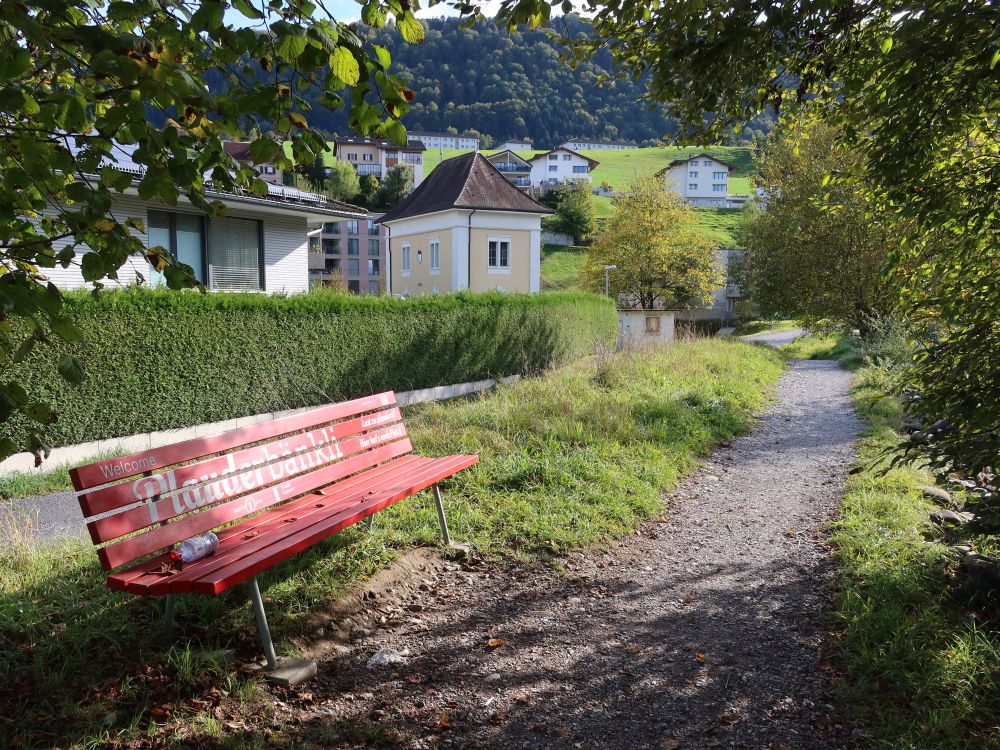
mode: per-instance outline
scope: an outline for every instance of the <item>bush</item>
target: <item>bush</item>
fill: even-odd
[[[81,293],[67,295],[67,312],[86,334],[83,344],[54,343],[14,367],[7,366],[1,377],[18,379],[33,396],[57,405],[60,419],[46,433],[52,446],[177,427],[345,399],[389,389],[406,390],[515,374],[531,374],[594,352],[597,346],[613,344],[616,333],[615,309],[609,299],[579,293],[513,294],[462,294],[401,300],[385,297],[357,297],[320,290],[290,297],[222,293],[204,294],[139,289],[104,293],[99,300]],[[86,361],[89,377],[81,386],[71,386],[55,376],[49,363],[67,350]],[[15,433],[23,424],[7,426]]]

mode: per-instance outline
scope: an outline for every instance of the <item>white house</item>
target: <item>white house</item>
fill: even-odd
[[[418,186],[423,179],[423,154],[426,145],[419,140],[409,138],[406,146],[400,146],[391,140],[358,136],[336,137],[334,144],[334,155],[337,160],[345,161],[355,166],[359,177],[374,175],[381,181],[389,169],[399,165],[409,166],[413,174],[414,187]]]
[[[533,151],[534,148],[531,142],[515,140],[508,140],[496,146],[497,150],[502,151],[506,150],[515,151]]]
[[[541,218],[553,212],[516,187],[480,153],[472,152],[442,161],[431,173],[422,185],[379,220],[388,229],[387,256],[388,294],[418,296],[469,289],[475,291],[538,292],[540,287],[541,243]]]
[[[686,200],[691,206],[708,207],[729,207],[729,175],[736,169],[732,165],[715,158],[706,153],[701,153],[686,159],[674,160],[665,168],[657,172],[657,176],[663,178],[665,189],[676,193]]]
[[[422,142],[427,149],[450,149],[479,150],[481,140],[477,137],[455,133],[439,132],[409,131],[408,137]]]
[[[548,186],[561,184],[578,180],[591,180],[590,173],[600,163],[564,147],[560,147],[550,151],[539,154],[526,161],[531,165],[530,178],[532,186]]]
[[[527,188],[531,186],[531,175],[532,167],[528,160],[509,150],[505,150],[485,157],[495,167],[513,184],[518,187]]]
[[[561,144],[560,147],[575,151],[586,150],[620,150],[633,148],[637,148],[636,144],[623,141],[597,140],[588,140],[580,139],[578,140],[569,140]]]
[[[206,199],[221,201],[226,207],[225,218],[211,218],[182,198],[173,206],[139,198],[137,186],[143,166],[119,159],[105,164],[135,176],[132,186],[114,200],[109,216],[122,224],[129,218],[141,219],[145,232],[135,232],[146,248],[158,246],[165,248],[175,259],[192,267],[198,280],[212,290],[228,291],[303,292],[309,288],[309,228],[322,222],[351,218],[365,219],[366,210],[292,188],[270,185],[266,197],[206,190]],[[118,272],[118,279],[106,281],[106,285],[163,284],[165,279],[142,257],[132,257]],[[66,268],[45,269],[44,273],[58,288],[67,289],[90,286],[83,278],[78,262]],[[68,238],[53,243],[56,253],[71,242]],[[86,248],[78,248],[77,252],[87,252]],[[128,152],[128,145],[119,149]]]

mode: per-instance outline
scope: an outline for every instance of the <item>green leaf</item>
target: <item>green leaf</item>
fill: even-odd
[[[87,377],[86,371],[83,362],[78,358],[71,355],[63,355],[59,360],[57,364],[57,369],[60,375],[67,381],[74,384],[82,383]]]
[[[17,445],[9,438],[5,437],[0,439],[0,460],[3,460],[17,453],[18,449]]]
[[[249,152],[251,158],[255,164],[260,164],[272,161],[281,149],[281,146],[271,138],[265,136],[257,139],[250,143]]]
[[[371,45],[376,55],[379,64],[385,69],[389,68],[391,63],[391,56],[389,50],[382,46],[378,45]]]
[[[995,51],[990,64],[990,69],[993,70],[997,65],[1000,60],[1000,50]]]
[[[27,405],[24,409],[25,415],[30,419],[41,424],[51,424],[57,421],[57,415],[48,405],[40,402],[34,402]]]
[[[355,85],[360,78],[360,68],[358,63],[351,51],[345,47],[341,46],[336,48],[334,52],[330,57],[330,64],[332,72],[349,86]]]
[[[83,332],[75,323],[68,318],[60,316],[50,318],[50,326],[53,332],[66,341],[80,341],[83,337]]]
[[[891,50],[893,46],[893,37],[886,37],[881,44],[881,53],[886,54]]]
[[[231,0],[233,8],[237,10],[246,17],[255,20],[259,20],[264,18],[262,13],[250,3],[246,0]]]
[[[279,35],[275,45],[275,49],[279,56],[288,61],[294,61],[304,52],[307,46],[307,40],[301,32],[289,31]]]
[[[406,11],[405,13],[396,17],[396,22],[397,28],[405,41],[412,43],[421,43],[424,41],[425,31],[423,26],[415,17],[411,11]]]

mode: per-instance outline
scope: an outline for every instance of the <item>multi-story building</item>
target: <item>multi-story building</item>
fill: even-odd
[[[413,171],[414,188],[423,181],[423,154],[425,147],[421,140],[409,139],[407,145],[402,147],[390,140],[358,136],[336,137],[334,144],[334,155],[336,159],[347,162],[355,166],[359,176],[374,175],[381,181],[390,168],[400,165],[409,166]]]
[[[505,150],[495,154],[484,157],[495,167],[513,184],[518,187],[527,188],[531,186],[531,174],[532,168],[530,162],[509,150]]]
[[[729,175],[735,168],[731,165],[713,157],[706,153],[701,153],[686,159],[675,160],[657,174],[663,181],[666,189],[676,193],[692,206],[705,207],[742,207],[746,197],[729,195]]]
[[[250,144],[245,142],[229,141],[224,144],[224,149],[227,154],[239,162],[252,164],[252,159],[250,156]],[[283,185],[283,175],[282,170],[278,169],[273,163],[268,162],[262,164],[252,165],[265,182],[276,185]]]
[[[383,214],[369,214],[366,218],[324,223],[319,230],[313,232],[310,237],[309,274],[310,286],[343,283],[350,292],[357,294],[382,294],[385,289],[386,228],[376,223]]]
[[[508,140],[495,147],[501,151],[506,150],[523,152],[524,151],[532,151],[535,149],[530,141]]]
[[[569,140],[561,144],[560,147],[576,151],[583,150],[620,150],[633,148],[637,148],[636,144],[623,141],[597,140],[580,140]]]
[[[599,165],[597,161],[563,147],[559,147],[550,151],[541,153],[527,160],[531,167],[530,180],[533,187],[548,187],[578,180],[584,180],[591,181],[590,172]]]
[[[480,141],[478,137],[456,133],[436,132],[410,131],[408,137],[422,142],[427,149],[450,149],[479,150]]]

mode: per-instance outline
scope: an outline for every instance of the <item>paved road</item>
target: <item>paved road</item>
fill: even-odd
[[[356,739],[369,724],[407,748],[575,748],[609,750],[673,748],[826,749],[850,746],[851,730],[837,713],[824,654],[824,585],[832,569],[823,542],[823,526],[840,504],[860,425],[847,392],[852,376],[829,361],[794,361],[780,382],[775,401],[750,434],[715,452],[705,467],[674,492],[664,517],[602,553],[598,550],[568,557],[562,576],[505,564],[469,570],[430,571],[407,590],[395,585],[387,600],[379,597],[347,653],[332,650],[323,657],[313,692],[320,707],[303,717],[306,737]],[[390,670],[370,671],[364,661],[384,645],[410,652],[404,663]],[[351,738],[337,736],[344,726],[354,727]]]
[[[26,533],[31,538],[40,541],[53,541],[58,539],[86,533],[82,515],[74,494],[70,491],[48,495],[28,497],[0,503],[0,544],[4,539],[19,538]]]
[[[803,328],[795,328],[781,331],[767,331],[760,333],[740,337],[741,339],[751,342],[765,343],[775,347],[778,347],[791,342],[796,338],[804,334]]]

